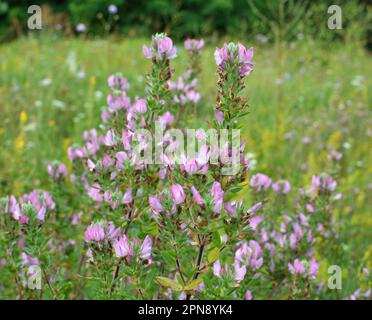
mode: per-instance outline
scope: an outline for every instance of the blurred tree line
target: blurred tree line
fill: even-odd
[[[50,1],[0,0],[0,40],[9,40],[27,32],[27,9],[29,5],[35,4],[42,5],[43,29],[67,35],[76,33],[76,25],[84,24],[87,34],[94,36],[104,36],[111,33],[117,33],[132,36],[147,36],[157,31],[166,31],[175,38],[182,39],[189,37],[217,37],[226,36],[240,38],[261,35],[268,41],[289,41],[301,34],[327,40],[337,38],[343,40],[355,39],[367,43],[371,35],[371,18],[371,1],[367,0],[207,0],[68,0]],[[332,32],[327,27],[328,16],[327,9],[332,3],[340,6],[342,10],[342,23],[343,29]],[[117,13],[107,10],[111,4],[111,9],[117,9]]]

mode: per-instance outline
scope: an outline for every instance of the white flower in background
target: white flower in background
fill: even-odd
[[[118,9],[116,5],[112,4],[110,6],[109,4],[108,11],[110,14],[116,14],[118,11]]]
[[[80,71],[76,74],[76,77],[79,79],[84,79],[86,75],[86,73],[82,70]]]
[[[46,78],[40,81],[40,85],[45,87],[50,85],[53,82],[52,79]]]
[[[38,100],[36,100],[35,103],[35,107],[37,108],[41,108],[43,105],[42,101]]]
[[[249,162],[249,169],[251,170],[255,170],[257,165],[257,161],[254,153],[247,153],[245,156],[245,157]]]
[[[365,77],[361,75],[357,75],[351,82],[351,86],[352,85],[355,87],[359,87],[363,86],[364,78]]]
[[[83,23],[79,23],[76,27],[76,31],[79,33],[83,33],[86,32],[87,28],[85,24]]]
[[[76,53],[74,51],[70,51],[68,54],[66,61],[67,66],[69,70],[72,74],[76,74],[78,69],[77,62]]]
[[[62,109],[61,110],[65,109],[65,104],[64,102],[60,100],[55,99],[53,100],[52,101],[52,106],[58,109]]]
[[[95,91],[95,97],[98,101],[99,100],[103,97],[103,93],[100,91]]]

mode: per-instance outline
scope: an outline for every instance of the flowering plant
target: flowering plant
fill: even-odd
[[[83,132],[83,145],[73,145],[68,150],[72,175],[64,163],[50,162],[47,169],[53,183],[52,193],[36,190],[17,199],[13,196],[4,198],[0,204],[0,224],[4,234],[0,240],[2,245],[1,262],[9,274],[15,274],[18,298],[54,298],[195,299],[226,298],[251,299],[257,297],[290,298],[306,298],[316,296],[322,289],[322,282],[317,279],[319,264],[316,250],[326,250],[325,243],[337,237],[337,223],[331,215],[332,203],[341,197],[334,193],[338,184],[328,173],[312,177],[311,187],[298,190],[297,199],[289,195],[294,192],[289,181],[281,179],[275,182],[263,173],[250,172],[250,161],[245,154],[245,145],[240,139],[241,119],[248,114],[248,104],[244,95],[245,81],[253,72],[253,48],[248,49],[242,44],[229,43],[217,48],[214,55],[217,69],[217,93],[214,111],[215,118],[208,129],[189,130],[176,128],[186,123],[184,115],[188,112],[196,113],[202,99],[198,89],[198,77],[201,71],[200,56],[205,41],[189,39],[184,43],[189,59],[186,73],[174,83],[171,62],[177,55],[177,48],[166,34],[155,34],[149,47],[143,46],[143,55],[152,62],[143,97],[131,98],[128,94],[129,82],[120,72],[108,77],[107,107],[101,113],[102,122],[99,128]],[[19,280],[19,274],[26,273],[25,283],[39,271],[48,286],[37,294]]]

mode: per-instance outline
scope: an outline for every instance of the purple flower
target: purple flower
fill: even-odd
[[[88,226],[85,232],[85,241],[89,243],[90,243],[93,241],[102,241],[104,238],[104,229],[98,224],[93,224]]]
[[[291,189],[291,187],[290,183],[286,180],[281,180],[272,184],[272,188],[275,194],[277,195],[281,194],[285,195],[288,194]]]
[[[116,257],[120,258],[121,257],[122,258],[133,255],[133,250],[129,245],[128,239],[127,239],[126,235],[123,235],[120,239],[115,241],[113,245]]]
[[[65,165],[63,163],[59,163],[57,164],[50,164],[47,166],[47,170],[49,175],[53,180],[57,181],[62,179],[66,177],[67,173],[67,169]]]
[[[137,100],[136,100],[133,107],[135,112],[143,114],[144,113],[146,113],[147,109],[147,105],[145,100],[143,99],[139,99]]]
[[[210,189],[213,198],[214,206],[214,212],[217,213],[221,213],[222,206],[223,204],[224,192],[221,187],[221,185],[219,182],[215,181],[214,181],[212,186],[211,191]]]
[[[93,200],[97,202],[102,202],[103,200],[103,195],[102,197],[100,186],[98,184],[94,184],[93,186],[88,189],[88,196]]]
[[[175,203],[176,204],[180,204],[184,202],[186,198],[186,195],[181,185],[177,184],[173,184],[171,187],[170,192],[171,196]]]
[[[193,198],[196,204],[201,205],[205,204],[204,203],[204,200],[198,191],[193,185],[191,188],[191,193],[192,191]]]
[[[154,212],[159,213],[163,211],[164,210],[163,207],[160,202],[158,196],[151,196],[150,194],[149,199],[149,203],[151,207]]]
[[[147,235],[144,240],[141,246],[140,253],[140,258],[143,260],[148,260],[151,258],[152,246],[152,242],[151,238]]]
[[[314,207],[309,203],[308,202],[305,206],[307,212],[312,213],[315,211]]]
[[[227,202],[224,204],[224,208],[227,213],[232,217],[236,217],[237,213],[236,212],[237,208],[237,204],[235,203]]]
[[[252,300],[252,294],[250,290],[247,290],[245,294],[245,299],[248,300]]]
[[[222,270],[223,271],[219,260],[217,260],[213,265],[213,273],[216,277],[220,278],[222,274]]]
[[[124,194],[122,199],[122,203],[125,204],[129,204],[133,201],[132,194],[132,189],[130,188],[128,188],[126,192]]]
[[[214,114],[215,112],[215,116],[218,122],[221,123],[224,121],[224,113],[219,109],[215,109]]]
[[[174,117],[171,113],[167,111],[162,115],[158,117],[158,121],[165,127],[173,123],[174,119]]]
[[[175,57],[177,52],[176,48],[173,44],[172,40],[164,34],[156,34],[152,39],[151,47],[149,49],[148,47],[144,45],[143,48],[143,52],[146,58],[151,59],[155,57],[155,53],[157,53],[157,60],[171,59]]]
[[[235,45],[234,43],[225,44],[222,48],[216,48],[214,55],[215,59],[217,65],[220,69],[225,70],[228,63],[235,64],[234,66],[238,67],[240,76],[246,76],[250,74],[253,69],[254,64],[250,61],[253,57],[253,48],[246,49],[242,44]]]
[[[253,69],[254,64],[250,61],[253,57],[254,50],[253,47],[246,49],[243,45],[239,43],[238,46],[238,53],[240,68],[239,67],[239,72],[241,76],[246,76],[250,74]]]
[[[308,273],[310,277],[315,277],[317,274],[319,269],[319,265],[314,257],[310,261],[309,265],[309,269]]]
[[[124,149],[125,150],[131,150],[132,133],[130,131],[123,129],[122,132],[122,141]]]
[[[247,270],[245,265],[241,266],[237,260],[235,260],[234,264],[235,276],[235,280],[238,282],[240,282],[245,279],[244,278],[246,274]]]
[[[288,268],[290,272],[291,273],[295,275],[303,274],[305,272],[305,268],[303,264],[297,259],[295,259],[293,263],[294,264],[288,263]]]
[[[249,209],[248,210],[248,214],[252,214],[259,210],[262,206],[262,202],[258,202]]]
[[[263,174],[259,173],[253,176],[252,177],[250,181],[250,186],[254,188],[257,191],[267,191],[271,184],[271,179],[267,176]]]
[[[200,53],[204,46],[204,40],[202,39],[196,40],[198,39],[188,39],[184,41],[184,46],[186,51],[196,51],[199,53]]]

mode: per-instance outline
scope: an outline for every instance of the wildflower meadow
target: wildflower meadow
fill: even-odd
[[[0,46],[0,288],[0,299],[49,300],[111,299],[116,300],[321,300],[325,299],[370,300],[372,279],[371,151],[372,133],[370,99],[372,64],[364,39],[353,36],[325,41],[300,30],[291,39],[275,38],[260,33],[244,36],[227,32],[217,37],[201,33],[172,37],[172,30],[154,30],[152,35],[124,35],[112,26],[103,37],[89,36],[89,23],[75,22],[75,35],[62,36],[54,32],[32,31]],[[110,3],[105,21],[114,27],[121,7]],[[356,36],[359,27],[348,24],[344,33]]]

